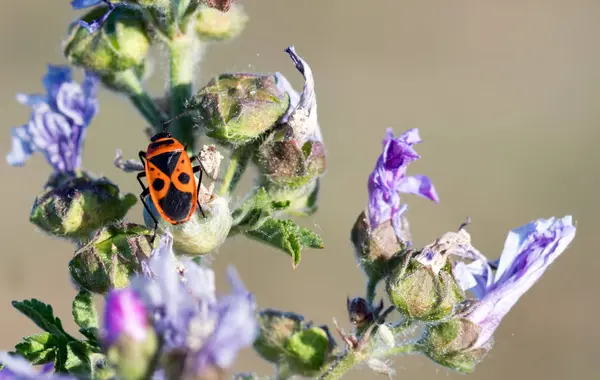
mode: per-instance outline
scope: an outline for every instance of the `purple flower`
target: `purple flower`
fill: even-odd
[[[109,346],[115,343],[122,334],[136,341],[142,341],[146,338],[148,330],[148,323],[146,311],[144,305],[132,289],[128,288],[124,289],[118,289],[111,291],[107,297],[104,322],[106,335],[105,342]]]
[[[161,239],[159,246],[153,251],[149,265],[150,276],[135,278],[131,285],[140,295],[147,309],[152,314],[155,327],[164,342],[164,349],[168,351],[173,349],[182,350],[187,353],[186,370],[200,374],[209,366],[225,368],[230,366],[239,350],[253,343],[258,333],[258,326],[255,316],[255,304],[253,296],[245,289],[235,270],[230,267],[229,276],[232,290],[229,295],[219,298],[215,296],[214,273],[211,269],[199,266],[188,258],[176,259],[172,249],[172,237],[166,233]]]
[[[102,3],[108,4],[108,9],[106,13],[100,18],[89,23],[82,20],[79,21],[79,25],[84,28],[90,33],[93,33],[100,28],[107,19],[112,12],[117,6],[108,0],[72,0],[71,3],[73,9],[81,9],[99,5]]]
[[[42,379],[57,380],[75,380],[75,377],[67,375],[61,375],[53,373],[54,367],[53,363],[49,363],[43,366],[40,371],[36,370],[23,356],[11,355],[6,352],[0,352],[0,362],[5,366],[0,372],[0,380],[38,380]]]
[[[87,71],[82,86],[73,81],[70,68],[63,66],[56,66],[48,65],[48,72],[43,80],[47,95],[36,94],[32,95],[18,94],[16,99],[21,103],[32,107],[32,113],[28,124],[12,129],[12,150],[6,157],[9,164],[13,166],[22,166],[34,151],[43,153],[48,161],[57,172],[72,172],[80,167],[81,161],[81,153],[85,131],[98,109],[98,102],[96,96],[98,78]]]
[[[374,229],[382,223],[391,220],[397,235],[401,239],[401,218],[408,206],[400,203],[400,193],[407,193],[419,195],[438,203],[439,199],[435,189],[429,178],[422,175],[411,176],[407,177],[406,172],[408,165],[421,157],[413,150],[413,145],[421,142],[417,129],[408,130],[396,138],[391,128],[387,129],[385,138],[383,142],[383,151],[379,158],[375,167],[369,178],[368,184],[369,198],[368,212],[370,228]]]
[[[571,216],[566,216],[561,219],[554,218],[537,220],[509,232],[504,248],[499,260],[495,276],[492,275],[492,269],[486,260],[477,260],[467,265],[461,262],[456,263],[454,271],[457,279],[463,288],[471,290],[479,300],[467,312],[465,318],[479,325],[481,329],[475,348],[482,346],[489,341],[502,319],[509,311],[523,294],[538,280],[549,266],[566,248],[574,238],[576,229],[572,222]]]

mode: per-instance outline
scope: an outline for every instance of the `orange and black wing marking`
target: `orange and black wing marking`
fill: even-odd
[[[188,154],[183,150],[177,150],[163,152],[147,157],[146,166],[146,170],[148,181],[148,187],[152,200],[162,217],[172,224],[177,224],[185,222],[191,217],[195,210],[197,202],[196,183],[191,163]]]

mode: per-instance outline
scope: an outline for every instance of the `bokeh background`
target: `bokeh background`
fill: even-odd
[[[597,279],[600,260],[597,229],[600,150],[600,2],[594,0],[444,1],[308,1],[241,1],[251,18],[244,34],[232,43],[210,46],[198,74],[201,85],[218,73],[230,71],[281,71],[301,89],[302,79],[282,50],[292,43],[311,65],[316,77],[320,121],[328,151],[328,172],[323,182],[319,213],[302,221],[322,233],[327,248],[321,251],[306,251],[299,267],[293,271],[288,256],[239,237],[227,243],[215,257],[220,289],[227,290],[223,272],[227,264],[234,263],[261,306],[301,312],[317,323],[330,323],[333,317],[345,322],[345,297],[363,294],[364,279],[355,262],[349,240],[349,229],[366,202],[366,179],[378,155],[386,126],[398,132],[418,126],[425,142],[416,148],[423,158],[411,167],[409,172],[427,174],[433,179],[442,200],[439,206],[412,196],[403,197],[410,204],[409,215],[415,245],[423,245],[447,230],[455,230],[467,215],[474,221],[469,228],[476,246],[492,258],[500,253],[507,231],[538,217],[573,215],[579,226],[573,245],[507,316],[498,331],[495,348],[470,377],[474,379],[538,379],[597,378],[600,334],[596,315],[600,312]],[[35,333],[38,329],[10,307],[10,300],[36,297],[54,305],[57,313],[71,328],[70,303],[75,293],[68,278],[67,263],[74,250],[69,243],[42,235],[27,221],[31,204],[50,171],[42,157],[36,155],[23,169],[0,165],[0,210],[0,348],[9,349],[24,335]],[[0,152],[10,150],[9,129],[27,121],[30,112],[14,100],[15,92],[39,92],[47,63],[63,63],[60,46],[67,24],[76,16],[67,1],[28,0],[6,2],[0,15],[0,106],[5,137],[0,140]],[[112,167],[115,149],[120,148],[131,158],[147,145],[143,121],[124,99],[102,90],[101,111],[88,131],[84,159],[86,169],[107,175],[125,191],[139,192],[136,179]],[[461,376],[417,356],[396,359],[398,378],[438,379]],[[236,369],[269,374],[271,369],[248,350],[242,354]],[[159,94],[163,88],[165,67],[158,54],[151,86]],[[364,368],[349,375],[347,379],[365,379],[377,377]],[[141,207],[137,206],[129,216],[141,222]]]

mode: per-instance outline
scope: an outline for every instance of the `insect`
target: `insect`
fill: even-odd
[[[168,132],[164,131],[154,135],[145,151],[139,151],[139,157],[144,167],[144,171],[137,174],[137,178],[143,190],[140,195],[142,203],[154,222],[154,234],[152,238],[152,243],[156,236],[156,231],[158,227],[158,220],[146,203],[145,198],[149,195],[156,209],[162,218],[173,225],[182,224],[190,219],[198,206],[204,218],[205,216],[198,198],[202,180],[203,167],[198,157],[194,156],[199,165],[193,166],[184,146]],[[197,184],[194,173],[200,172]],[[142,178],[147,178],[148,186],[144,185]]]

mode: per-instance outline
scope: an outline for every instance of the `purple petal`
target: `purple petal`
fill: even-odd
[[[42,81],[46,90],[48,98],[50,101],[52,107],[54,99],[57,97],[59,90],[63,83],[68,82],[72,82],[72,78],[71,69],[67,66],[47,65],[48,72],[44,77]]]
[[[412,147],[404,142],[393,139],[387,141],[384,147],[382,155],[383,164],[386,169],[391,171],[399,168],[404,167],[420,158],[420,157]]]
[[[401,134],[398,138],[398,140],[405,142],[406,144],[413,145],[423,142],[420,136],[418,128],[414,128],[409,130],[408,130]],[[393,136],[393,132],[391,128],[387,130],[391,132]]]
[[[142,341],[146,338],[148,326],[146,311],[141,301],[131,288],[114,290],[110,292],[107,298],[105,311],[104,324],[106,335],[106,344],[113,345],[122,334],[136,341]]]
[[[200,375],[208,365],[215,365],[221,368],[227,368],[231,366],[239,350],[252,344],[256,338],[258,331],[258,326],[255,314],[256,308],[253,296],[246,290],[234,269],[230,267],[228,272],[232,289],[231,294],[219,300],[218,309],[218,323],[214,332],[198,354],[197,359],[197,370]]]
[[[6,352],[0,352],[0,362],[5,366],[0,372],[0,380],[39,380],[43,379],[64,380],[76,380],[75,377],[68,375],[61,375],[51,372],[54,367],[52,362],[42,367],[41,371],[36,370],[26,359],[18,355],[11,355]]]
[[[71,3],[72,8],[76,10],[90,7],[98,5],[102,3],[102,1],[100,0],[72,0]]]
[[[61,172],[72,172],[79,168],[81,161],[81,150],[86,127],[98,111],[98,102],[96,96],[96,91],[98,80],[96,76],[87,73],[82,86],[72,81],[70,69],[66,66],[58,66],[48,65],[48,72],[43,80],[48,96],[17,94],[17,100],[21,103],[31,107],[32,111],[29,124],[12,130],[13,144],[13,150],[7,156],[8,163],[12,165],[23,165],[32,153],[36,151],[42,153],[55,170]]]
[[[507,244],[500,259],[500,263],[494,283],[486,289],[482,299],[469,313],[468,318],[482,327],[482,331],[479,338],[477,344],[482,344],[489,340],[502,319],[523,294],[538,280],[549,266],[566,248],[574,238],[576,230],[572,223],[571,215],[560,219],[553,218],[546,220],[542,219],[511,231],[507,240]]]
[[[20,127],[14,128],[11,130],[12,144],[12,150],[7,154],[6,158],[9,165],[14,166],[20,166],[24,165],[25,161],[30,157],[33,151],[31,147],[31,139],[27,132],[27,126],[22,126]]]
[[[425,198],[429,199],[435,202],[435,203],[439,203],[439,198],[435,189],[432,183],[428,177],[423,175],[415,175],[417,176],[406,177],[402,179],[398,185],[397,190],[398,192],[411,194],[418,195]]]

